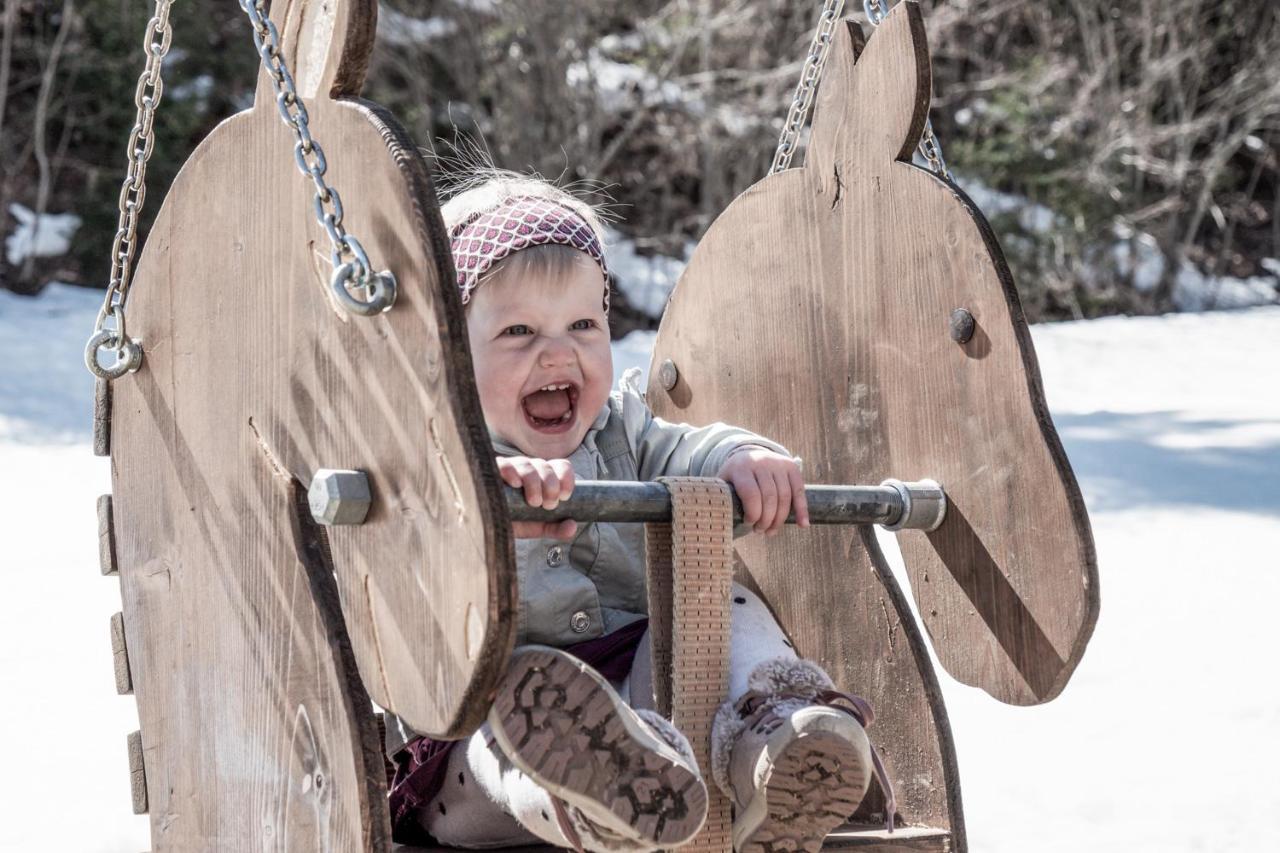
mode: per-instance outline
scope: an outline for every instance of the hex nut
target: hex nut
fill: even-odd
[[[326,525],[357,525],[364,522],[371,504],[371,494],[367,476],[363,471],[351,470],[319,469],[315,473],[308,491],[308,502],[313,519],[318,523]]]

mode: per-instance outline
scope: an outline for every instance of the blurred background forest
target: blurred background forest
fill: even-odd
[[[933,123],[954,176],[986,212],[1000,236],[1031,320],[1166,312],[1276,302],[1280,271],[1280,14],[1273,0],[923,0],[934,67]],[[479,140],[499,166],[605,185],[615,204],[621,291],[615,334],[653,326],[671,278],[706,227],[734,196],[766,173],[822,3],[813,0],[384,0],[365,95],[393,110],[422,146],[446,154],[456,138]],[[0,211],[6,243],[0,266],[0,288],[35,294],[50,280],[105,287],[145,26],[153,5],[142,0],[0,0]],[[258,66],[247,22],[235,0],[177,0],[149,178],[143,233],[176,171],[195,145],[222,119],[250,105]],[[849,2],[844,13],[863,21],[862,3]]]

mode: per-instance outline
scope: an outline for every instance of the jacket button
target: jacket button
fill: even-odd
[[[565,553],[565,548],[561,545],[556,545],[549,548],[547,552],[547,564],[552,567],[559,567],[564,563]]]
[[[591,623],[588,614],[584,611],[577,611],[571,616],[570,625],[573,632],[578,634],[585,633],[589,628]]]

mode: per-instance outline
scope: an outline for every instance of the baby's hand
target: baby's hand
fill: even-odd
[[[803,481],[798,460],[758,446],[748,446],[732,452],[716,476],[732,484],[743,505],[745,522],[754,526],[754,530],[773,537],[780,531],[788,515],[793,509],[797,524],[801,527],[809,527],[809,519]]]
[[[503,481],[514,488],[523,489],[526,502],[531,506],[554,510],[560,500],[570,497],[574,486],[574,473],[568,460],[562,459],[549,460],[528,458],[523,456],[509,457],[498,456],[496,460],[499,473]],[[517,538],[553,538],[568,541],[576,534],[576,520],[566,519],[561,521],[539,522],[533,521],[513,522],[513,529]]]

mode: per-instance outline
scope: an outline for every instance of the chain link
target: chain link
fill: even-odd
[[[801,77],[785,122],[769,175],[790,167],[800,131],[807,118],[829,49],[836,22],[844,5],[843,0],[826,0],[811,47],[803,68]],[[917,149],[934,173],[949,180],[951,176],[943,156],[940,143],[933,131],[930,119],[927,120]],[[873,27],[879,26],[889,12],[885,0],[863,0],[864,13]]]
[[[837,22],[844,6],[844,0],[825,0],[816,31],[803,67],[800,79],[785,121],[769,174],[788,169],[794,155],[800,132],[807,120],[817,86],[823,70]]]
[[[143,353],[140,344],[127,335],[125,308],[136,249],[138,221],[144,205],[146,166],[154,148],[154,117],[163,94],[162,65],[172,41],[170,14],[172,0],[156,0],[153,15],[148,22],[144,40],[146,63],[136,87],[134,101],[137,111],[127,144],[128,163],[118,202],[119,213],[118,224],[111,251],[111,273],[103,304],[96,317],[94,329],[85,353],[87,367],[98,377],[109,380],[139,369]],[[99,352],[107,347],[115,353],[115,364],[105,368],[99,361]]]

